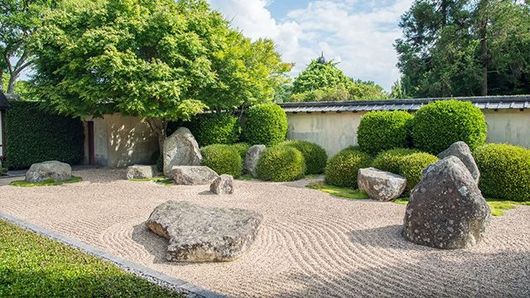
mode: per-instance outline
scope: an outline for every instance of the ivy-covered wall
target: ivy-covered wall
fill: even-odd
[[[6,158],[5,165],[11,169],[26,169],[34,163],[51,160],[56,160],[72,164],[78,164],[82,162],[83,158],[83,151],[84,139],[82,122],[78,119],[74,119],[54,114],[40,109],[38,103],[18,101],[19,102],[11,102],[11,108],[7,111],[5,121],[6,147],[5,154]]]

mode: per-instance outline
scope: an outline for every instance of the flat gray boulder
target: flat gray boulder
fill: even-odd
[[[163,146],[163,171],[165,176],[169,176],[171,171],[174,166],[196,166],[201,165],[202,159],[198,143],[188,128],[181,127],[165,140]]]
[[[137,179],[147,179],[155,177],[159,174],[157,170],[156,165],[132,165],[127,168],[127,178],[128,180]]]
[[[233,194],[234,190],[234,181],[233,176],[223,174],[215,179],[211,184],[210,186],[210,190],[212,193],[219,194]]]
[[[469,247],[478,243],[482,239],[490,217],[490,210],[477,185],[471,174],[462,161],[453,155],[439,161],[425,170],[422,180],[412,191],[406,210],[404,222],[403,236],[408,240],[417,244],[444,249],[452,249]]]
[[[471,151],[469,147],[465,142],[460,141],[454,143],[448,148],[439,154],[438,155],[439,158],[442,159],[449,156],[454,156],[460,159],[471,173],[476,183],[479,183],[480,173],[478,167],[475,161]]]
[[[259,226],[262,220],[262,216],[254,211],[239,209],[231,209],[204,207],[185,202],[169,201],[155,208],[146,223],[147,227],[156,234],[169,240],[166,260],[174,262],[217,262],[234,260],[243,254],[252,244],[256,237]]]
[[[210,184],[220,176],[214,171],[206,166],[174,166],[169,176],[174,180],[175,184],[180,185],[199,185]]]
[[[379,201],[391,201],[397,198],[402,194],[406,187],[406,180],[404,177],[388,172],[383,171],[373,168],[364,168],[358,170],[358,183],[359,189],[367,193],[370,198]]]
[[[244,170],[249,174],[254,177],[258,176],[256,170],[259,159],[261,158],[264,153],[266,149],[266,145],[255,145],[250,147],[246,154],[244,164]]]
[[[30,182],[41,182],[47,180],[52,179],[56,181],[63,181],[68,180],[72,178],[72,170],[69,164],[57,161],[44,161],[46,162],[32,164],[30,168],[26,173],[25,177],[25,181]]]

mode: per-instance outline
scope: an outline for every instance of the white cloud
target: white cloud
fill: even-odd
[[[285,62],[295,62],[294,74],[305,68],[311,59],[315,58],[323,51],[326,57],[340,62],[339,66],[349,75],[357,79],[372,80],[382,85],[385,89],[389,89],[393,82],[399,78],[399,72],[396,67],[397,56],[393,46],[394,40],[402,35],[397,25],[400,17],[410,6],[413,0],[387,0],[383,1],[367,0],[330,0],[312,1],[304,8],[288,12],[286,18],[282,20],[275,20],[267,8],[268,0],[210,0],[210,3],[247,36],[253,39],[264,37],[274,39]]]

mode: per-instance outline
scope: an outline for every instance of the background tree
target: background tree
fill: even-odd
[[[158,136],[160,145],[165,141],[168,121],[186,120],[206,109],[233,109],[259,101],[272,100],[274,90],[281,81],[281,74],[290,69],[290,65],[282,63],[271,41],[263,40],[253,42],[229,28],[229,24],[218,12],[212,11],[205,0],[169,0],[153,1],[131,0],[62,0],[44,16],[42,27],[36,32],[32,44],[37,57],[35,61],[36,74],[34,81],[37,94],[58,112],[75,116],[97,116],[107,113],[119,112],[144,118]]]

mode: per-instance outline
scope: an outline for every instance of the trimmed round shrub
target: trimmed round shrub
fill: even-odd
[[[395,148],[408,147],[410,142],[410,126],[413,117],[410,113],[402,111],[375,111],[366,113],[362,118],[358,130],[358,143],[362,150],[366,152],[374,155],[381,151]]]
[[[431,103],[421,108],[415,115],[412,125],[412,135],[414,146],[421,150],[436,154],[444,150],[456,141],[463,141],[469,145],[472,150],[485,143],[487,134],[487,126],[484,115],[479,108],[475,107],[472,103],[468,102],[453,100],[445,100]]]
[[[231,145],[231,146],[237,150],[240,155],[243,161],[245,159],[246,155],[247,152],[250,147],[247,143],[238,143]]]
[[[201,147],[216,144],[231,144],[237,142],[239,135],[239,125],[238,118],[231,114],[227,113],[209,113],[198,115],[190,122],[183,125],[188,127]]]
[[[343,150],[329,160],[325,170],[325,181],[329,184],[342,187],[350,187],[357,188],[357,177],[359,169],[369,167],[371,163],[371,159],[370,155],[362,151],[357,147],[350,147]]]
[[[496,199],[503,199],[517,201],[530,201],[530,150],[518,146],[503,144],[488,144],[475,149],[474,156],[481,174],[480,177],[479,186],[485,197]]]
[[[301,152],[293,147],[285,146],[273,146],[275,147],[268,148],[258,162],[257,167],[257,175],[259,179],[267,181],[275,181],[279,182],[286,181],[292,181],[303,177],[305,172],[305,161]]]
[[[246,116],[244,121],[242,124],[242,135],[245,141],[251,145],[262,144],[269,146],[273,146],[285,140],[288,126],[287,117],[285,111],[277,104],[268,103],[266,104],[260,104],[253,106],[247,110],[245,114]]]
[[[403,157],[419,152],[418,150],[405,148],[397,148],[395,149],[387,150],[379,153],[375,158],[372,163],[372,167],[384,171],[390,172],[396,174],[400,174],[400,164]]]
[[[219,144],[213,144],[205,147],[201,149],[201,153],[203,157],[202,164],[209,167],[213,170],[220,175],[225,174],[231,175],[236,178],[241,176],[242,172],[242,160],[240,155],[238,151],[233,147],[229,145]]]
[[[423,170],[430,165],[435,163],[438,161],[438,157],[428,153],[422,152],[417,153],[413,153],[402,157],[399,163],[399,174],[403,176],[407,179],[407,189],[409,191],[417,185],[421,181],[422,175]]]
[[[320,146],[316,144],[310,142],[299,140],[295,140],[291,141],[286,141],[280,145],[288,146],[292,147],[300,151],[303,155],[305,160],[306,166],[306,174],[319,174],[323,173],[326,166],[327,161],[328,157],[326,151]]]

